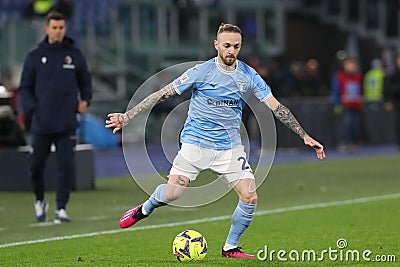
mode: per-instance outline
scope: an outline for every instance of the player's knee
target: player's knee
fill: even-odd
[[[241,199],[244,203],[249,204],[256,204],[258,200],[258,197],[256,192],[255,191],[253,192],[249,192],[242,195]]]
[[[173,201],[177,199],[182,195],[184,190],[189,183],[189,179],[185,177],[181,176],[171,176],[169,179],[167,186],[166,186],[164,194],[165,194],[165,198],[170,201]]]
[[[174,190],[165,190],[165,197],[169,202],[172,201],[176,200],[177,199],[182,195],[183,191],[182,189],[182,192],[181,192]]]

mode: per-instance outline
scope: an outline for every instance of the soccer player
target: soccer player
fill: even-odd
[[[126,228],[149,216],[155,209],[179,198],[188,184],[196,179],[199,172],[205,169],[210,169],[216,172],[232,186],[239,198],[238,204],[233,214],[231,227],[225,244],[222,249],[222,256],[233,258],[255,258],[255,256],[243,252],[238,245],[239,240],[252,221],[256,208],[257,196],[254,176],[247,162],[244,167],[240,159],[247,158],[241,140],[239,131],[241,122],[242,111],[246,98],[252,93],[269,107],[277,118],[302,138],[305,144],[314,148],[319,159],[325,159],[324,147],[305,132],[288,108],[278,102],[271,92],[270,88],[254,69],[237,59],[242,43],[242,37],[240,27],[230,24],[220,24],[214,46],[218,53],[217,57],[211,59],[188,70],[165,87],[147,97],[137,105],[125,113],[110,113],[106,122],[106,128],[113,128],[114,133],[126,125],[140,113],[175,95],[179,95],[188,90],[192,90],[192,94],[187,119],[180,137],[181,148],[174,160],[168,178],[168,183],[159,185],[147,201],[123,214],[119,223],[121,228]]]

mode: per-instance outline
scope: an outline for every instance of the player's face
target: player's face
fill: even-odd
[[[59,43],[63,40],[66,33],[66,28],[65,21],[63,20],[50,20],[46,27],[46,33],[48,36],[48,40],[50,44],[55,43]]]
[[[233,66],[235,63],[238,55],[240,51],[242,41],[242,37],[240,33],[232,32],[222,32],[217,36],[217,40],[214,41],[214,44],[215,48],[218,52],[218,61],[228,66]]]

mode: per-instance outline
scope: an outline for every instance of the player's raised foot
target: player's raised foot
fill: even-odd
[[[256,256],[254,255],[248,254],[242,251],[241,248],[242,247],[238,247],[225,251],[222,248],[222,257],[233,258],[256,258]]]
[[[143,204],[140,204],[140,205],[132,209],[125,212],[121,217],[119,221],[119,226],[122,228],[127,228],[133,225],[142,219],[148,217],[148,215],[144,215],[142,212],[142,208]]]
[[[63,223],[70,222],[71,220],[68,215],[65,209],[58,209],[60,210],[56,210],[55,215],[54,223],[58,224]]]
[[[48,204],[45,200],[37,200],[34,202],[35,218],[37,222],[45,222],[47,218],[47,213],[49,205]]]

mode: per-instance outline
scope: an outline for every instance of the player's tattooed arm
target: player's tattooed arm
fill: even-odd
[[[303,139],[306,134],[306,133],[294,116],[289,109],[285,106],[281,104],[279,104],[273,111],[274,114],[276,118],[277,118],[286,126],[298,135]]]
[[[314,148],[317,154],[318,159],[325,159],[326,157],[323,145],[318,142],[308,135],[304,130],[291,112],[287,107],[282,105],[275,97],[271,96],[265,100],[265,104],[272,110],[274,114],[281,122],[298,135],[304,140],[304,144]]]
[[[143,112],[150,109],[155,105],[164,101],[178,93],[175,90],[174,85],[171,83],[158,91],[153,93],[147,97],[134,107],[125,113],[114,113],[108,114],[108,120],[106,120],[106,128],[114,128],[112,133],[115,133],[122,128],[127,125],[129,121],[133,119],[138,115]]]
[[[147,97],[137,105],[128,111],[126,113],[128,120],[131,120],[139,114],[151,108],[155,105],[164,101],[173,96],[177,94],[172,83],[169,84],[158,91],[153,93]]]

